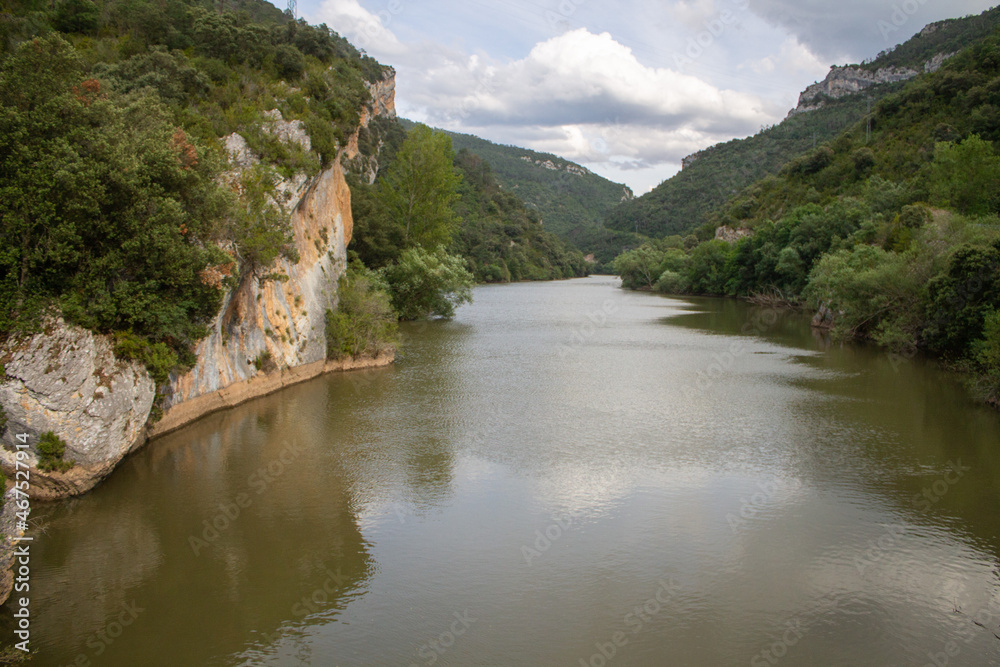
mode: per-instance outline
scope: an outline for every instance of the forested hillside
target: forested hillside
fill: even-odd
[[[995,144],[1000,138],[1000,37],[996,33],[967,47],[934,73],[919,76],[874,106],[870,139],[864,122],[786,164],[778,174],[761,180],[731,200],[712,218],[713,224],[740,225],[749,234],[733,243],[715,239],[687,249],[678,237],[664,239],[618,257],[615,264],[629,287],[656,287],[664,292],[745,296],[764,295],[823,309],[823,316],[840,335],[872,340],[907,355],[925,349],[975,373],[982,394],[995,401],[1000,397],[1000,161]]]
[[[367,141],[381,147],[379,166],[373,183],[369,183],[358,173],[352,179],[352,205],[355,221],[354,238],[351,248],[367,266],[378,268],[397,261],[406,248],[418,244],[429,248],[440,244],[464,259],[467,268],[479,282],[500,282],[555,279],[586,275],[589,267],[580,252],[543,227],[539,214],[510,192],[499,187],[488,161],[463,149],[455,155],[449,134],[431,130],[424,125],[383,123]],[[397,196],[413,193],[417,202],[424,201],[428,206],[418,211],[424,228],[427,220],[437,220],[434,233],[417,238],[407,238],[414,233],[423,233],[417,228],[409,232],[401,220],[408,220],[409,212]]]
[[[788,161],[836,137],[842,132],[865,118],[871,106],[900,89],[900,83],[871,86],[859,93],[835,99],[820,94],[818,109],[793,115],[776,125],[745,139],[737,139],[711,147],[692,156],[688,166],[647,194],[613,209],[607,216],[607,226],[612,229],[636,232],[657,238],[674,234],[684,235],[703,227],[703,233],[711,233],[711,217],[721,206],[742,189],[768,175],[776,174]],[[929,26],[908,41],[856,67],[871,71],[893,67],[922,72],[926,63],[939,55],[948,55],[989,34],[1000,22],[1000,9],[992,9],[978,16],[947,20]]]
[[[224,290],[246,279],[269,280],[268,268],[279,255],[294,255],[289,219],[276,185],[296,173],[311,177],[332,160],[357,125],[370,83],[390,72],[327,27],[295,21],[264,0],[237,0],[221,8],[209,0],[17,0],[6,4],[0,27],[0,328],[0,335],[37,328],[42,310],[55,309],[71,321],[100,332],[118,332],[130,342],[119,351],[143,359],[161,382],[177,362],[190,358],[193,343],[205,334],[205,324],[219,308]],[[237,131],[260,160],[237,176],[231,176],[221,138]],[[303,137],[283,142],[274,129],[276,117],[300,122]]]
[[[451,138],[456,151],[467,150],[489,163],[498,186],[512,193],[540,215],[544,227],[588,254],[594,254],[599,268],[623,250],[640,244],[646,239],[627,231],[610,230],[604,226],[604,217],[616,206],[633,198],[632,191],[622,184],[614,183],[574,163],[557,156],[514,146],[500,145],[472,135],[446,132]]]

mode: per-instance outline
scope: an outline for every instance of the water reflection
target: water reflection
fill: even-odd
[[[394,368],[318,379],[200,422],[141,451],[93,495],[44,510],[49,530],[38,545],[40,664],[68,664],[87,644],[132,599],[145,610],[100,657],[101,664],[200,665],[591,664],[612,641],[618,665],[772,664],[767,655],[798,665],[924,665],[952,640],[961,651],[952,664],[1000,663],[1000,608],[997,444],[1000,434],[998,415],[973,405],[951,376],[918,359],[897,365],[877,351],[816,340],[803,316],[762,312],[730,300],[678,300],[620,291],[614,279],[594,279],[481,288],[454,322],[404,327],[405,353]],[[243,493],[252,501],[195,556],[190,541]],[[668,599],[655,598],[664,581],[672,582]]]

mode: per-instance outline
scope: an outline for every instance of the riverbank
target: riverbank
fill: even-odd
[[[920,348],[914,343],[894,348],[879,344],[866,336],[846,334],[842,331],[837,332],[837,313],[822,304],[813,314],[810,325],[813,330],[834,336],[838,340],[864,345],[871,345],[886,355],[893,367],[921,356],[938,364],[944,369],[958,377],[974,400],[1000,411],[1000,398],[992,388],[989,377],[976,369],[970,361],[950,362],[941,356]],[[813,310],[803,304],[778,293],[757,294],[745,297],[739,296],[696,294],[669,294],[647,286],[633,289],[623,288],[629,291],[649,293],[678,299],[693,298],[715,298],[745,303],[756,307],[806,315]]]
[[[235,383],[220,390],[185,401],[167,410],[162,418],[148,428],[148,438],[152,439],[173,431],[216,411],[233,407],[258,397],[264,396],[289,386],[315,378],[322,374],[380,367],[394,363],[395,351],[381,353],[376,357],[346,358],[338,360],[323,360],[308,364],[284,369],[268,374],[262,372],[248,380]]]

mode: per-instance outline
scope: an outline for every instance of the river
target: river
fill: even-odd
[[[399,360],[392,368],[328,375],[211,416],[147,444],[92,493],[66,502],[35,505],[32,556],[32,635],[37,665],[163,666],[308,665],[683,665],[1000,665],[1000,415],[972,402],[955,377],[922,360],[899,358],[868,348],[830,343],[814,335],[803,315],[758,309],[731,300],[679,299],[622,291],[613,277],[482,287],[452,321],[407,324]]]

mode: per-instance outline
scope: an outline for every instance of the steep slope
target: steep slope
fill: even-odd
[[[748,187],[711,218],[716,237],[694,247],[681,247],[677,239],[663,239],[619,256],[614,264],[628,287],[654,287],[661,292],[745,296],[771,304],[804,304],[816,309],[814,327],[834,329],[835,335],[873,341],[892,350],[889,360],[894,367],[921,351],[940,357],[962,371],[976,395],[1000,407],[1000,152],[1000,33],[999,29],[947,59],[939,70],[918,75],[875,105],[869,123],[859,123],[831,141],[792,160],[781,171]]]
[[[995,8],[980,15],[931,24],[905,43],[860,65],[833,67],[826,79],[807,88],[800,96],[798,105],[784,121],[753,136],[720,144],[690,156],[684,160],[682,171],[650,192],[611,211],[606,222],[608,228],[642,233],[654,237],[689,233],[708,223],[712,213],[743,188],[770,174],[775,174],[790,160],[839,135],[844,130],[865,118],[871,107],[881,99],[899,90],[903,82],[921,73],[936,71],[955,51],[988,34],[1000,23],[1000,9]]]
[[[371,122],[394,117],[394,72],[363,55],[331,29],[292,20],[264,0],[238,0],[231,11],[197,0],[101,0],[59,4],[23,0],[4,21],[0,55],[0,175],[4,244],[18,237],[17,249],[0,257],[0,363],[0,465],[12,473],[19,434],[27,441],[33,495],[44,497],[75,495],[95,486],[129,452],[146,440],[147,418],[159,434],[206,413],[345,365],[325,360],[324,311],[334,306],[352,232],[351,197],[342,164],[359,160],[359,132]],[[46,442],[61,442],[55,465],[39,444],[49,431]]]
[[[445,131],[451,138],[456,152],[465,149],[487,161],[499,186],[515,195],[527,205],[538,212],[545,228],[573,244],[585,253],[594,255],[599,264],[610,260],[624,248],[639,245],[643,241],[627,230],[623,232],[606,229],[603,222],[605,215],[619,204],[634,199],[634,194],[627,186],[610,181],[577,164],[555,155],[518,147],[498,144],[472,135]],[[413,123],[403,120],[404,128]]]
[[[463,256],[478,281],[497,282],[559,279],[586,275],[589,267],[580,251],[543,227],[538,211],[527,206],[512,193],[499,187],[489,162],[463,148],[456,155],[455,166],[464,175],[457,210],[463,221],[453,243],[453,249]]]

